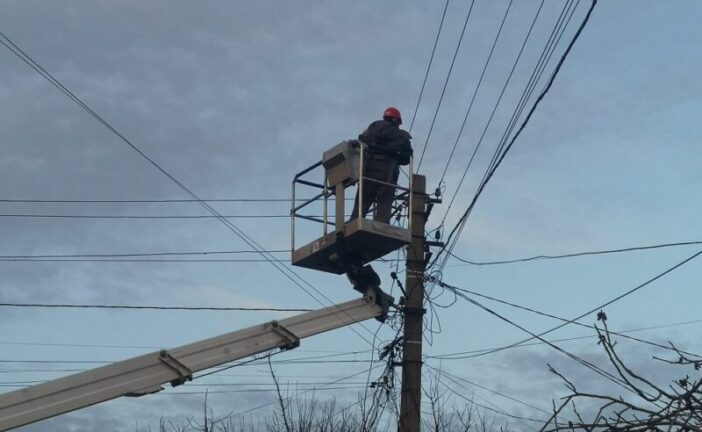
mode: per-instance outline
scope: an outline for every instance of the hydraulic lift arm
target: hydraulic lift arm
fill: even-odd
[[[301,339],[372,318],[383,318],[388,311],[376,297],[388,297],[381,290],[369,289],[363,298],[280,320],[266,323],[176,348],[144,355],[4,394],[0,395],[0,432],[123,396],[140,396],[161,391],[163,384],[179,385],[192,379],[192,373],[276,348],[288,349],[297,347]]]

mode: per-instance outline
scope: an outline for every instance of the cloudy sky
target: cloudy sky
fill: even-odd
[[[325,149],[357,134],[389,105],[400,107],[409,128],[444,7],[444,1],[304,1],[300,2],[68,1],[5,0],[0,6],[0,30],[160,165],[203,199],[286,199],[293,174],[318,160]],[[694,146],[701,140],[702,88],[699,84],[702,3],[694,1],[602,0],[551,89],[479,201],[453,253],[467,260],[485,261],[700,240],[702,158]],[[87,262],[17,261],[6,257],[60,254],[120,254],[251,250],[217,219],[118,219],[29,217],[25,215],[193,216],[207,213],[195,203],[15,203],[7,200],[161,200],[189,198],[181,189],[4,47],[0,47],[0,256],[0,301],[4,303],[46,303],[319,308],[319,304],[255,254],[215,256],[248,262]],[[445,201],[433,211],[428,228],[437,228],[445,214],[450,229],[472,197],[566,0],[500,1],[476,0],[429,140],[421,171],[432,191],[438,184],[505,12],[506,19],[445,178]],[[172,347],[287,315],[269,312],[106,311],[1,307],[0,316],[0,392],[166,347]],[[696,253],[699,245],[627,253],[476,267],[449,260],[442,277],[448,283],[570,319],[623,293]],[[545,370],[549,362],[590,389],[613,391],[599,377],[544,345],[518,348],[470,359],[446,358],[448,354],[508,345],[526,334],[460,299],[428,317],[426,364],[545,409],[566,390]],[[28,431],[120,429],[157,424],[158,417],[197,415],[208,389],[210,406],[219,414],[238,413],[272,401],[271,380],[266,364],[238,368],[146,398],[117,400],[24,428]],[[695,260],[605,309],[614,330],[675,325],[636,333],[640,337],[702,352],[699,334],[699,315],[701,266]],[[276,359],[328,356],[322,363],[277,363],[276,371],[291,390],[311,388],[367,369],[371,346],[348,328],[303,341],[301,347]],[[412,133],[418,154],[424,147],[470,2],[451,0]],[[232,222],[268,250],[288,250],[290,239],[289,202],[213,202],[221,214],[268,218],[232,218]],[[446,381],[458,392],[509,413],[540,418],[543,413],[487,391]],[[355,298],[344,277],[299,270],[295,271],[335,303]],[[448,206],[535,17],[535,25],[462,187],[449,211]],[[558,322],[484,300],[490,307],[534,332],[548,329]],[[665,381],[671,375],[651,361],[648,346],[621,342],[633,364]],[[544,75],[549,74],[590,4],[580,1]],[[561,343],[564,349],[605,365],[593,338]],[[394,330],[371,321],[353,329],[379,346],[393,338]],[[367,379],[363,374],[341,388],[315,394],[353,401]],[[591,330],[571,325],[549,336],[561,339],[592,334]],[[390,287],[389,264],[376,265],[386,287]],[[434,301],[447,306],[454,299],[445,293]],[[579,322],[593,324],[594,315]]]

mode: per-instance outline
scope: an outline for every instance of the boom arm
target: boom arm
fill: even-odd
[[[301,339],[375,317],[383,317],[387,310],[377,304],[375,290],[369,290],[363,298],[280,320],[266,323],[176,348],[144,355],[4,394],[0,395],[0,432],[123,396],[139,396],[157,392],[163,389],[161,385],[168,383],[175,386],[192,379],[192,373],[276,348],[296,348]],[[386,295],[379,291],[380,296]]]

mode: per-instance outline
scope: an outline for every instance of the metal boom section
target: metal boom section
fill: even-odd
[[[160,391],[166,383],[176,386],[192,379],[192,373],[276,348],[296,348],[301,339],[372,318],[385,316],[386,311],[376,303],[376,292],[370,290],[363,298],[351,301],[277,321],[273,321],[168,350],[155,352],[0,395],[0,432],[123,396],[140,396]]]

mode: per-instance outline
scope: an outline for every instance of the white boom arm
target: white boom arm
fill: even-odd
[[[169,383],[175,386],[192,379],[192,373],[276,348],[293,348],[299,345],[299,340],[311,336],[385,314],[383,308],[377,305],[372,289],[364,298],[279,320],[266,323],[176,348],[144,355],[0,395],[0,432],[123,396],[139,396],[157,392],[163,389],[161,385]]]

